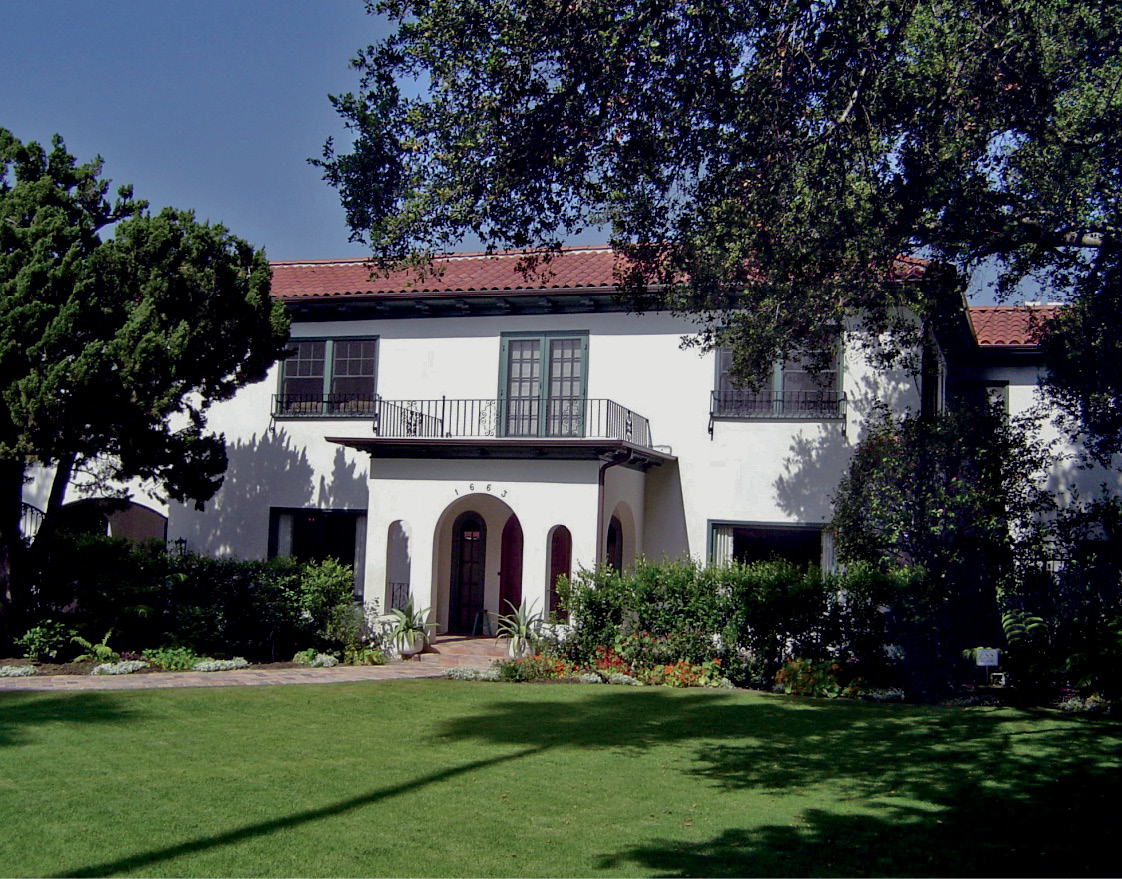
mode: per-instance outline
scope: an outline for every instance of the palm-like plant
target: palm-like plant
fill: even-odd
[[[510,654],[516,658],[529,652],[540,638],[540,630],[543,620],[540,614],[535,612],[533,604],[527,606],[525,602],[516,607],[511,602],[506,601],[512,612],[499,618],[498,637],[510,639]]]
[[[428,628],[431,624],[427,621],[431,609],[427,608],[415,610],[411,597],[406,603],[404,608],[393,608],[391,614],[395,617],[395,621],[390,631],[390,638],[402,654],[410,654],[418,652],[423,648]]]

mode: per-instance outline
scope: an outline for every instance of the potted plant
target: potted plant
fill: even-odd
[[[429,608],[415,610],[411,597],[403,608],[395,608],[390,612],[395,619],[390,631],[390,637],[402,658],[407,658],[422,652],[425,646],[427,633]]]
[[[527,606],[524,602],[516,608],[512,603],[507,601],[513,613],[499,617],[498,638],[509,638],[508,653],[512,659],[518,659],[530,653],[539,639],[541,626],[543,621],[539,613],[534,612],[533,605]]]

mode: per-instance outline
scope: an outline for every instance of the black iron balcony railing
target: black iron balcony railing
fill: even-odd
[[[844,394],[828,391],[755,392],[743,390],[712,391],[711,418],[780,419],[800,419],[823,420],[844,418],[846,413],[846,400]]]
[[[374,406],[374,431],[377,436],[387,438],[586,438],[625,440],[644,447],[652,447],[648,419],[610,400],[575,397],[545,399],[533,398],[500,400],[486,399],[376,400]]]
[[[336,394],[322,395],[294,394],[273,394],[273,417],[338,418],[368,418],[375,410],[375,397],[371,394]]]

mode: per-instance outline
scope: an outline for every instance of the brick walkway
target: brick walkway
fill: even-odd
[[[177,672],[122,675],[52,675],[0,678],[0,691],[69,691],[116,690],[224,686],[257,686],[432,678],[439,677],[446,668],[460,666],[487,668],[494,659],[505,655],[505,646],[490,639],[448,638],[436,638],[430,652],[426,652],[419,661],[393,661],[383,666],[338,666],[331,668],[250,669],[219,672]]]

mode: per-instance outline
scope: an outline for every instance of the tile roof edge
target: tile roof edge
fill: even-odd
[[[578,253],[615,253],[614,249],[609,245],[576,245],[563,247],[559,251],[532,249],[497,251],[476,251],[450,252],[433,254],[433,260],[449,261],[460,259],[476,259],[480,258],[503,259],[523,256]],[[270,260],[269,265],[274,266],[294,267],[303,266],[376,264],[373,256],[366,257],[350,257],[327,259]]]

